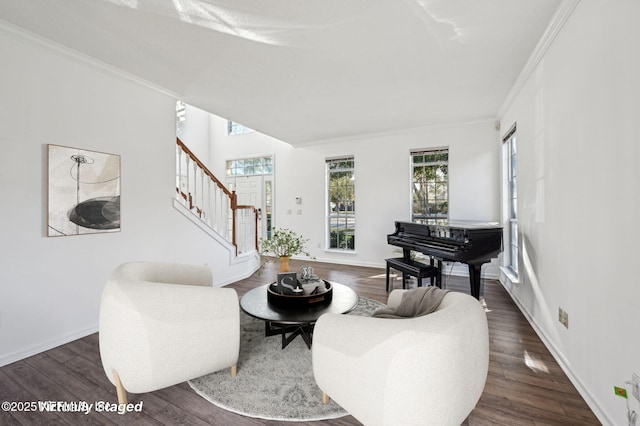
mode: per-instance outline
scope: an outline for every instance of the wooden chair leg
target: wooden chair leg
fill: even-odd
[[[232,377],[236,377],[237,373],[237,364],[235,364],[231,366],[231,375]]]
[[[322,400],[323,404],[328,404],[330,400],[330,397],[324,392],[323,391]]]
[[[113,372],[116,383],[116,390],[119,404],[127,404],[127,396],[126,391],[120,379],[118,372],[114,369]]]

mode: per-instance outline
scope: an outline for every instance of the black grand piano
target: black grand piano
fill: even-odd
[[[461,222],[450,222],[446,225],[435,225],[396,221],[394,233],[387,236],[388,244],[402,248],[405,261],[409,261],[411,251],[420,252],[433,258],[437,259],[440,267],[442,261],[449,261],[467,263],[469,270],[471,295],[478,299],[483,295],[483,291],[481,279],[481,268],[483,264],[498,256],[502,249],[502,227],[495,223],[486,223],[459,221]]]

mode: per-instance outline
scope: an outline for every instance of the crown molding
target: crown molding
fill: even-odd
[[[182,98],[178,94],[140,77],[96,59],[90,56],[53,41],[47,38],[14,25],[0,19],[0,30],[3,30],[12,35],[27,40],[44,47],[55,51],[63,55],[93,67],[104,71],[115,76],[146,87],[163,94],[178,99]]]
[[[531,76],[551,45],[566,23],[581,0],[564,0],[559,6],[537,45],[525,64],[512,87],[505,98],[497,113],[498,120],[500,120],[518,95],[525,84]]]
[[[447,122],[428,124],[422,126],[410,127],[385,131],[356,134],[331,138],[320,139],[308,141],[304,141],[299,143],[288,143],[294,147],[303,147],[336,143],[340,143],[368,139],[390,137],[417,133],[427,131],[433,131],[442,129],[484,125],[495,125],[495,118],[486,118],[484,119],[455,122]]]

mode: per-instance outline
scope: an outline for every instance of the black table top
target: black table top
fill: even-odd
[[[286,324],[299,324],[315,322],[322,314],[329,313],[337,313],[341,314],[348,313],[356,307],[358,302],[358,296],[352,289],[345,285],[333,282],[331,282],[333,289],[332,301],[329,305],[317,306],[313,306],[306,308],[298,308],[290,309],[279,307],[269,303],[267,297],[267,288],[269,284],[264,285],[251,290],[244,295],[240,301],[240,306],[244,312],[258,319]]]

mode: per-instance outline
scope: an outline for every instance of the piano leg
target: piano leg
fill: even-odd
[[[483,287],[481,279],[481,270],[482,264],[478,265],[473,265],[469,264],[468,266],[469,270],[470,284],[471,295],[479,300],[481,296],[483,296],[484,290],[483,292]]]
[[[434,279],[436,279],[436,285],[441,288],[437,280],[437,277],[431,276],[430,279],[430,285],[433,286],[434,284]],[[430,258],[430,266],[434,266],[434,259],[431,255]]]
[[[406,248],[403,248],[403,255],[404,261],[408,263],[410,261],[411,257],[411,250]]]
[[[411,250],[409,249],[403,248],[403,256],[405,263],[411,264]],[[405,289],[407,288],[407,284],[409,276],[403,271],[402,274],[402,288]],[[418,287],[420,284],[420,278],[418,278]]]

